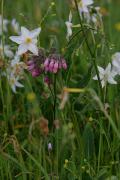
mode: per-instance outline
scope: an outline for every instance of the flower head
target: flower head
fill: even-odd
[[[14,55],[12,51],[10,50],[10,46],[8,45],[4,45],[4,49],[2,43],[0,43],[0,56],[3,57],[3,55],[4,55],[9,58],[12,58]]]
[[[112,56],[112,58],[113,72],[120,75],[120,52],[118,52],[116,53]]]
[[[20,26],[18,22],[17,23],[16,19],[13,19],[11,23],[12,28],[15,33],[19,34],[20,32]]]
[[[55,53],[51,54],[48,58],[47,57],[44,63],[44,68],[46,72],[48,72],[57,73],[61,68],[62,70],[62,68],[66,70],[67,69],[67,65],[66,60],[59,55]]]
[[[88,7],[93,4],[93,0],[80,0],[79,5],[79,9],[80,15],[81,13],[85,13],[89,12]]]
[[[15,77],[12,73],[8,78],[10,86],[11,86],[13,92],[16,93],[16,87],[21,87],[19,88],[25,87],[18,81],[19,79],[19,77]]]
[[[20,61],[20,56],[18,56],[17,52],[15,56],[11,61],[8,61],[7,65],[6,63],[6,68],[5,72],[3,69],[2,76],[5,76],[8,80],[8,82],[13,92],[16,93],[16,88],[18,87],[22,88],[20,87],[25,87],[19,82],[22,78],[23,80],[24,75],[23,77],[24,73],[24,69],[26,69],[26,64],[24,62]]]
[[[43,50],[41,49],[39,49],[38,53],[38,57],[37,55],[34,55],[29,58],[27,62],[27,67],[28,71],[32,74],[33,77],[36,77],[40,75],[41,74],[42,74],[44,68],[43,67],[43,63],[45,59],[45,55]]]
[[[0,37],[2,34],[2,22],[3,24],[3,31],[6,32],[7,32],[8,19],[7,21],[7,19],[3,19],[3,18],[0,14]]]
[[[107,82],[111,84],[117,84],[117,83],[114,79],[114,78],[116,74],[112,71],[111,64],[109,63],[107,67],[106,68],[106,69],[101,68],[103,67],[98,66],[100,80],[101,80],[102,87],[106,86]],[[93,78],[94,80],[98,80],[97,75],[94,77]]]
[[[52,151],[52,145],[50,141],[48,144],[48,151]]]
[[[14,74],[14,76],[17,76],[20,75],[18,76],[22,78],[24,69],[28,68],[27,67],[25,63],[21,61],[20,60],[20,56],[18,56],[17,52],[14,58],[14,60],[13,58],[10,65],[11,67],[12,74]]]
[[[18,51],[18,55],[21,55],[27,52],[28,51],[32,52],[33,54],[38,55],[37,39],[38,36],[41,30],[41,28],[38,28],[34,30],[30,31],[26,28],[25,27],[21,27],[21,35],[19,36],[11,36],[10,38],[12,41],[17,43],[18,45],[19,43]]]
[[[72,21],[72,14],[70,10],[69,19],[69,20],[65,22],[65,23],[67,27],[67,36],[66,37],[68,41],[69,39],[69,38],[72,34],[72,24],[73,26]]]

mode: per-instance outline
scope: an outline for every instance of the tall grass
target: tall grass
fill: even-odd
[[[111,60],[111,55],[115,52],[120,50],[119,31],[115,30],[115,25],[119,20],[119,1],[96,1],[96,4],[104,9],[105,16],[103,17],[104,31],[100,32],[94,36],[92,28],[85,28],[78,13],[77,1],[75,0],[76,6],[72,6],[71,1],[58,0],[53,1],[47,0],[18,0],[1,0],[1,13],[3,17],[10,19],[15,18],[23,25],[31,29],[42,26],[42,35],[39,36],[39,47],[45,47],[48,51],[52,47],[56,47],[59,53],[63,54],[68,64],[68,68],[66,72],[62,71],[55,75],[51,75],[53,85],[51,89],[43,84],[43,76],[37,78],[33,78],[25,71],[24,88],[18,90],[16,94],[13,94],[5,77],[0,76],[0,180],[11,180],[15,179],[24,180],[40,180],[38,179],[53,180],[57,179],[64,180],[95,180],[120,179],[120,121],[120,111],[119,76],[117,80],[118,85],[107,85],[106,89],[102,89],[97,65],[101,65],[106,66]],[[74,15],[76,24],[81,24],[75,30],[68,44],[66,38],[66,29],[65,22],[68,18],[70,8]],[[6,34],[3,33],[1,39],[3,47],[6,40],[14,52],[15,48],[8,38],[13,33],[9,32]],[[59,108],[61,101],[60,97],[64,95],[63,92],[65,86],[69,97],[63,109]],[[95,83],[92,78],[96,73],[99,81]],[[52,150],[47,147],[50,142],[52,146]],[[44,123],[48,119],[48,126]],[[45,133],[47,129],[47,134]]]

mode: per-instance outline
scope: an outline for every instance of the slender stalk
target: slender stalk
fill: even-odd
[[[54,76],[54,101],[53,114],[54,112],[53,116],[53,120],[57,119],[56,118],[56,73]]]
[[[56,169],[57,178],[59,175],[58,167],[59,165],[59,139],[58,141],[59,137],[58,130],[56,132],[56,163],[57,165],[55,169]],[[54,112],[52,113],[54,113],[53,117],[54,119],[52,120],[56,120],[56,100],[57,102],[56,90],[57,80],[56,82],[57,78],[57,76],[55,73],[54,78]]]
[[[2,58],[4,59],[4,28],[3,30],[4,26],[3,28],[3,23],[4,9],[4,0],[2,0],[1,3],[1,8],[2,22],[2,35],[1,42],[3,51],[2,55],[3,57]]]
[[[79,19],[79,24],[80,22],[82,32],[84,37],[85,37],[85,42],[88,50],[90,54],[93,61],[93,65],[94,65],[98,80],[101,94],[102,100],[103,100],[104,96],[103,98],[103,94],[101,82],[98,69],[96,61],[95,53],[93,53],[89,45],[87,38],[86,33],[84,29],[84,26],[83,26],[79,11],[78,4],[77,5],[77,0],[74,0],[78,15]]]
[[[1,55],[1,58],[5,59],[4,58],[4,40],[3,27],[3,21],[4,7],[4,0],[2,0],[1,3],[1,9],[2,23],[2,34],[1,41],[3,52]],[[3,108],[3,112],[4,120],[6,120],[5,106],[5,102],[4,95],[2,87],[2,80],[0,80],[0,89],[2,102]]]
[[[100,135],[99,142],[99,146],[98,159],[97,171],[99,172],[100,168],[100,164],[101,156],[102,142],[102,137],[101,126],[100,129]]]

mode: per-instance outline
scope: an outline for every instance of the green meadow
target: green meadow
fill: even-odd
[[[0,180],[120,180],[120,0],[96,0],[90,5],[83,5],[85,0],[0,0]]]

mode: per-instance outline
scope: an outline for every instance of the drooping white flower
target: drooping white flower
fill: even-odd
[[[34,30],[30,31],[26,28],[25,27],[21,27],[21,35],[19,36],[11,36],[10,38],[12,41],[17,43],[18,45],[19,43],[18,51],[18,55],[21,55],[27,52],[28,51],[32,52],[33,54],[38,55],[37,39],[38,36],[41,30],[41,28],[38,28]]]
[[[1,42],[0,44],[0,54],[1,58],[3,55],[3,53],[6,57],[11,58],[14,56],[13,52],[11,50],[9,45],[4,45],[4,48]]]
[[[19,77],[22,77],[23,75],[24,68],[25,70],[27,68],[26,64],[22,61],[20,61],[20,56],[16,53],[15,57],[14,58],[13,60],[12,58],[11,65],[10,64],[11,68],[12,74],[15,74],[13,75],[18,76],[19,74]]]
[[[117,74],[120,75],[120,52],[118,52],[116,53],[112,56],[112,61],[113,69],[112,67],[114,74],[115,72],[117,76]]]
[[[0,14],[0,37],[2,34],[2,22],[3,24],[3,31],[6,32],[7,32],[7,25],[9,21],[6,19],[2,19],[2,16]]]
[[[67,36],[66,37],[69,42],[69,38],[72,34],[72,24],[73,26],[72,21],[72,14],[70,10],[69,16],[69,20],[65,22],[65,23],[67,27]]]
[[[18,22],[17,23],[16,19],[14,19],[11,21],[11,25],[14,32],[18,34],[20,33],[20,26]]]
[[[19,77],[15,77],[11,72],[11,74],[8,78],[9,83],[13,92],[16,93],[16,87],[23,88],[21,87],[25,87],[19,82]]]
[[[83,13],[88,13],[89,11],[88,7],[93,4],[93,0],[80,0],[79,4],[78,4],[80,15]]]
[[[6,77],[8,80],[8,82],[13,92],[16,93],[16,88],[18,87],[20,88],[24,87],[19,81],[23,79],[24,77],[24,71],[27,67],[25,63],[24,62],[20,60],[20,57],[16,51],[16,53],[14,57],[11,61],[8,61],[8,63],[6,67],[6,70],[4,71],[2,71],[1,75]]]
[[[111,64],[109,63],[107,67],[106,68],[106,69],[101,68],[103,67],[98,66],[100,81],[101,79],[102,89],[105,85],[106,87],[107,82],[111,84],[117,84],[117,83],[114,79],[115,75],[116,75],[112,70]],[[93,77],[94,80],[98,80],[97,75]]]

